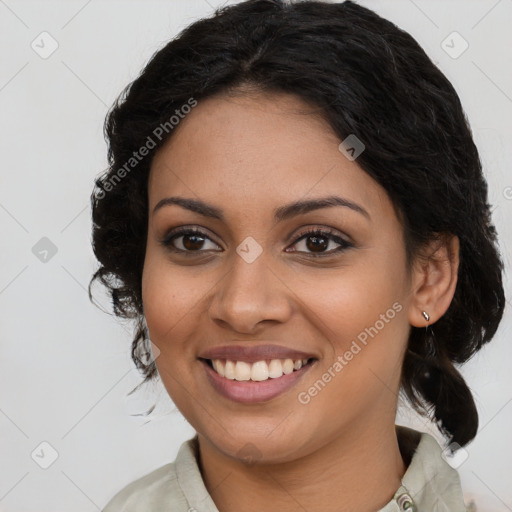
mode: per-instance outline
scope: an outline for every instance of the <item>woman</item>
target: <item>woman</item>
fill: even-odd
[[[94,251],[101,265],[93,277],[109,287],[116,314],[137,321],[131,356],[147,381],[160,376],[172,400],[198,434],[181,446],[177,459],[125,487],[108,504],[104,511],[335,511],[465,511],[458,473],[441,458],[441,448],[430,435],[395,425],[398,394],[402,389],[414,407],[437,423],[451,449],[466,445],[477,433],[478,416],[471,393],[454,364],[463,363],[493,337],[503,314],[502,266],[479,157],[456,92],[411,36],[369,10],[348,1],[341,4],[252,0],[218,10],[214,16],[194,23],[157,53],[111,109],[106,122],[110,168],[97,180],[92,199]],[[152,346],[154,360],[143,359]]]

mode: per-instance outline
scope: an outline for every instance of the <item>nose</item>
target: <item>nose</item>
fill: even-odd
[[[209,307],[209,315],[213,321],[238,333],[255,334],[264,323],[285,323],[290,317],[293,310],[293,293],[285,279],[269,262],[264,252],[252,262],[247,261],[237,253],[233,255],[233,262],[230,262],[230,267],[215,288],[212,300]]]

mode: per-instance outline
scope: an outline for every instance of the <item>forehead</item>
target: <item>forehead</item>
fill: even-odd
[[[170,139],[162,146],[153,159],[149,182],[150,211],[165,195],[182,195],[186,197],[196,197],[229,209],[257,212],[271,204],[279,205],[295,200],[336,194],[366,205],[367,209],[379,210],[389,208],[390,204],[385,190],[353,161],[348,160],[338,149],[341,141],[328,124],[318,114],[318,108],[307,104],[293,95],[255,93],[257,94],[213,97],[202,101],[182,120]]]

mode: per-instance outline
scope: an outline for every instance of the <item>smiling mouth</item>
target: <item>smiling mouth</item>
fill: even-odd
[[[299,370],[303,367],[311,364],[317,359],[312,358],[308,359],[277,359],[263,360],[252,363],[241,361],[236,361],[221,359],[203,359],[210,368],[222,377],[229,380],[244,381],[252,381],[259,382],[274,379],[278,379],[284,375],[288,375]]]

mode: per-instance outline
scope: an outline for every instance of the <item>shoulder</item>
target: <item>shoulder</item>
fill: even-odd
[[[172,512],[188,511],[190,507],[181,487],[179,481],[176,461],[164,465],[133,481],[127,485],[114,495],[102,510],[102,512],[146,512],[150,510],[155,510],[167,508],[172,504]],[[190,441],[186,441],[181,447],[177,459],[190,449]]]
[[[408,428],[400,427],[397,430],[401,439],[404,450],[408,454],[404,459],[410,458],[410,463],[402,479],[404,485],[421,509],[438,510],[449,510],[453,512],[466,512],[459,474],[448,462],[447,449],[441,446],[432,435],[418,432]]]
[[[181,501],[187,510],[186,500],[181,491],[177,481],[174,462],[163,466],[128,484],[113,497],[102,510],[102,512],[140,512],[148,510],[154,507],[168,503],[170,499],[175,501],[178,505]]]

